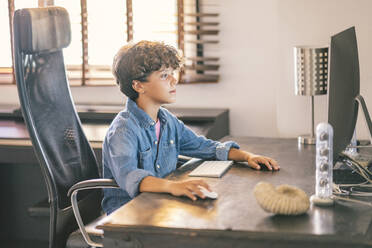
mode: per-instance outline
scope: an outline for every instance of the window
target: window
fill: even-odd
[[[152,40],[157,41],[163,41],[168,44],[178,48],[177,29],[177,1],[171,0],[152,1],[144,0],[133,0],[133,26],[134,24],[133,37],[134,41],[138,42],[137,41],[149,39],[149,32]]]
[[[189,0],[161,0],[157,1],[143,0],[108,0],[104,1],[86,0],[31,0],[9,0],[0,2],[0,27],[5,35],[0,40],[0,53],[5,56],[0,56],[0,84],[14,83],[12,72],[11,39],[10,25],[13,21],[8,17],[13,15],[14,9],[30,7],[37,7],[38,3],[42,5],[52,5],[61,6],[67,9],[70,15],[72,38],[70,46],[64,50],[65,61],[69,80],[71,85],[115,85],[111,71],[112,59],[119,47],[130,41],[151,40],[162,41],[182,50],[186,58],[186,66],[181,79],[181,83],[208,82],[218,82],[218,55],[216,57],[218,41],[218,24],[215,20],[218,16],[216,9],[219,5],[212,0]]]
[[[112,84],[113,78],[111,71],[111,67],[114,54],[117,52],[118,48],[127,42],[126,10],[126,1],[110,0],[105,0],[105,8],[102,8],[102,5],[101,1],[89,1],[87,6],[88,20],[88,57],[89,73],[86,77],[89,83],[93,84],[96,82],[102,82],[105,80]]]
[[[63,50],[65,62],[67,68],[70,85],[81,85],[82,69],[82,42],[81,19],[81,8],[80,1],[74,0],[54,0],[55,5],[63,7],[67,9],[69,13],[70,20],[71,26],[71,42],[69,46]]]
[[[10,28],[8,10],[8,3],[5,1],[0,1],[0,29],[4,35],[0,40],[0,82],[5,84],[9,84],[13,82],[12,67],[12,58],[10,32]]]
[[[184,0],[180,5],[184,8],[179,11],[179,16],[183,17],[180,22],[182,23],[180,36],[184,43],[183,49],[186,60],[185,72],[183,76],[183,83],[198,83],[203,82],[205,83],[218,82],[219,78],[218,69],[219,71],[219,65],[218,48],[219,42],[218,38],[219,32],[218,28],[219,24],[218,19],[218,8],[219,6],[215,0]]]
[[[72,0],[55,0],[54,4],[65,8],[69,11],[71,23],[72,39],[70,46],[64,50],[64,52],[70,84],[75,85],[112,85],[114,80],[111,71],[111,66],[113,57],[118,48],[127,41],[126,14],[126,1],[110,0],[106,0],[103,8],[101,1],[84,0],[80,1]]]
[[[4,36],[8,38],[6,39],[0,39],[0,55],[1,53],[0,60],[0,67],[2,68],[7,67],[11,67],[12,65],[11,47],[11,43],[10,36]],[[6,34],[10,34],[10,31],[9,26],[10,28],[9,22],[8,7],[7,2],[3,1],[0,1],[0,30],[2,30],[2,32]]]

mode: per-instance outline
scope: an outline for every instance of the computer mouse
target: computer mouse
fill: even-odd
[[[203,187],[201,186],[199,186],[200,191],[203,193],[206,198],[215,199],[219,198],[218,197],[218,194],[217,193],[213,191],[209,191]]]
[[[260,169],[262,171],[272,171],[270,170],[269,170],[267,166],[264,164],[259,163]]]

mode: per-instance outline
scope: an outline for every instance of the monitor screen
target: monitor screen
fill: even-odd
[[[328,102],[328,121],[332,126],[334,131],[333,148],[333,161],[336,162],[338,158],[338,154],[344,150],[349,145],[354,132],[357,119],[358,109],[358,104],[355,98],[360,94],[360,82],[359,67],[358,52],[356,36],[354,27],[352,27],[331,37],[329,69]]]

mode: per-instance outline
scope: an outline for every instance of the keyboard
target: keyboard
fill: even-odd
[[[204,161],[204,162],[192,171],[189,175],[191,177],[214,177],[218,178],[222,176],[231,166],[233,163],[233,161]]]

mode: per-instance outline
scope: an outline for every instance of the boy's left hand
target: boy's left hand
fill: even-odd
[[[250,155],[247,160],[249,166],[257,170],[260,170],[262,166],[266,166],[268,170],[274,170],[276,171],[280,169],[280,167],[276,161],[275,160],[268,157],[254,154],[250,154]]]
[[[269,170],[273,171],[272,170],[276,171],[280,169],[280,167],[276,161],[275,160],[265,156],[258,155],[242,150],[234,148],[231,148],[228,154],[228,159],[240,162],[248,162],[248,165],[253,168],[257,170],[260,170],[262,166],[264,166]]]

